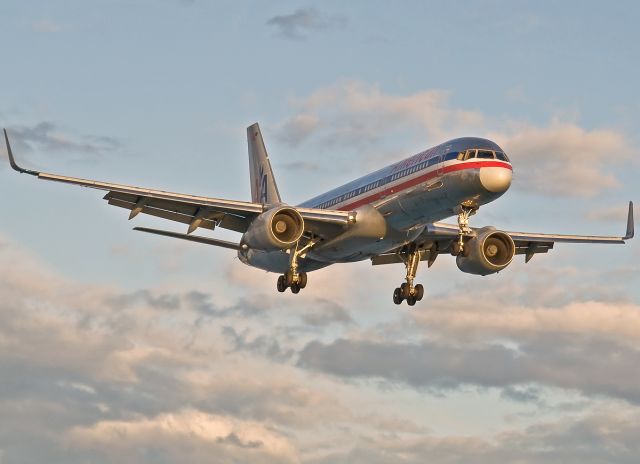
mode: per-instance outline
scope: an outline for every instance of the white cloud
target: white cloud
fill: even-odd
[[[136,462],[140,448],[153,448],[157,452],[170,457],[172,461],[191,462],[201,461],[207,455],[216,457],[216,462],[222,463],[244,461],[290,463],[299,462],[296,451],[286,438],[256,422],[235,420],[194,410],[185,410],[175,413],[166,413],[154,417],[128,420],[111,420],[101,421],[88,427],[80,426],[72,428],[67,435],[67,442],[69,446],[107,452],[112,457],[125,462]]]
[[[294,115],[280,123],[277,139],[295,148],[304,143],[315,143],[333,151],[355,149],[359,156],[375,157],[376,153],[388,153],[392,142],[398,159],[409,149],[421,148],[461,136],[483,136],[497,141],[513,159],[515,177],[514,186],[543,195],[593,196],[604,190],[621,186],[614,170],[629,158],[631,151],[624,135],[616,130],[603,128],[586,129],[572,122],[564,122],[554,117],[545,125],[536,125],[523,121],[490,118],[481,111],[454,107],[450,102],[449,93],[441,90],[425,90],[404,95],[384,93],[378,86],[353,80],[318,89],[305,97],[290,99]]]
[[[586,130],[574,124],[552,121],[548,127],[538,127],[519,124],[510,131],[490,133],[490,137],[494,139],[511,155],[517,182],[521,182],[524,188],[539,193],[554,195],[560,194],[573,196],[592,197],[603,190],[619,187],[620,183],[612,169],[630,157],[630,150],[623,135],[613,130],[603,129]]]

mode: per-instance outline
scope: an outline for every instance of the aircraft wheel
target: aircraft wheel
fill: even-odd
[[[291,291],[294,295],[295,294],[299,293],[301,288],[298,283],[293,283],[291,286]]]
[[[460,245],[458,242],[454,242],[451,246],[451,253],[453,256],[457,256],[460,255],[461,251]]]
[[[402,302],[403,301],[402,292],[400,288],[396,288],[394,291],[393,296],[393,301],[396,305],[400,305]]]
[[[285,291],[287,287],[284,275],[280,275],[278,278],[277,283],[277,288],[278,292],[282,292],[281,293]]]
[[[299,276],[299,286],[302,290],[303,289],[306,287],[307,283],[307,274],[306,272],[302,272]]]
[[[416,302],[416,297],[412,296],[411,296],[407,298],[407,304],[410,306],[414,306]]]
[[[415,287],[415,297],[416,301],[421,301],[424,295],[424,288],[422,284],[417,284]]]

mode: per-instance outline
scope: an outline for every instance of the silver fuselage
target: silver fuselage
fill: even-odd
[[[400,246],[413,242],[429,225],[457,214],[461,205],[475,208],[499,198],[509,188],[513,168],[501,148],[493,142],[479,138],[459,138],[431,148],[318,196],[299,205],[303,207],[351,211],[356,211],[356,226],[328,242],[318,244],[300,262],[303,271],[311,271],[335,263],[360,261],[396,249]],[[287,271],[289,264],[289,254],[285,251],[268,252],[248,249],[239,251],[239,258],[247,264],[269,271],[281,273]],[[465,159],[465,155],[474,151],[476,156],[486,157]]]

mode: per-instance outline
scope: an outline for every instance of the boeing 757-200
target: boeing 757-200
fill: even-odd
[[[130,210],[129,220],[142,213],[186,224],[187,234],[139,227],[135,230],[236,250],[241,261],[245,264],[279,274],[276,287],[280,293],[289,289],[296,294],[307,286],[307,273],[333,264],[369,260],[375,265],[405,263],[406,280],[392,292],[395,305],[405,301],[411,306],[423,298],[424,287],[413,283],[419,263],[426,260],[429,268],[440,254],[453,254],[460,271],[483,276],[495,273],[510,265],[515,255],[524,255],[526,263],[537,253],[546,253],[558,242],[620,244],[634,236],[633,205],[629,203],[626,234],[622,236],[559,235],[501,231],[493,227],[471,228],[468,219],[479,207],[497,199],[511,186],[512,164],[503,150],[493,141],[472,137],[458,138],[428,149],[295,206],[284,204],[280,196],[258,124],[252,124],[247,129],[252,202],[238,201],[183,194],[51,174],[23,168],[16,164],[5,129],[4,134],[10,163],[13,169],[39,178],[107,191],[104,198],[109,204]],[[217,226],[243,234],[238,243],[192,234],[198,228],[214,230]],[[437,222],[457,215],[457,225]]]

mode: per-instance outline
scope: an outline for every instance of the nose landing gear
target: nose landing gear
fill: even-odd
[[[400,304],[406,299],[408,306],[414,306],[416,302],[421,300],[424,295],[424,287],[420,284],[414,285],[414,281],[419,263],[422,257],[422,250],[415,248],[402,251],[400,255],[405,264],[406,270],[406,282],[402,283],[401,286],[395,289],[393,295],[393,300],[396,305]]]
[[[452,243],[451,248],[451,253],[454,257],[460,255],[464,253],[464,241],[463,236],[472,232],[472,230],[469,226],[469,217],[477,212],[478,207],[473,207],[465,206],[461,205],[459,214],[458,215],[458,225],[459,229],[458,238],[456,242]]]

